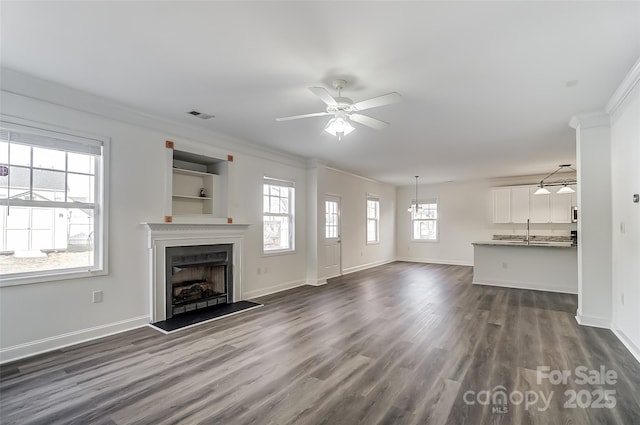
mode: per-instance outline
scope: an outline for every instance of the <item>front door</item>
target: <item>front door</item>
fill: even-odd
[[[329,278],[341,275],[341,250],[340,227],[340,198],[336,196],[325,195],[325,210],[324,255],[325,260],[323,277]]]

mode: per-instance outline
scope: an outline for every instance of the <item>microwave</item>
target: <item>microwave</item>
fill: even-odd
[[[571,221],[575,223],[576,222],[578,221],[578,208],[576,207],[572,207],[571,212]]]

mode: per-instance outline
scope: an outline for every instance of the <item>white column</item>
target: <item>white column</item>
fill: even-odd
[[[604,112],[576,116],[571,119],[570,126],[576,129],[577,190],[578,221],[577,225],[578,235],[578,309],[576,319],[580,324],[607,328],[611,327],[612,313],[612,227],[611,180],[611,153],[610,116]]]

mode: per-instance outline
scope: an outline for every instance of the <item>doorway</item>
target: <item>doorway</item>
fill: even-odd
[[[325,260],[324,265],[324,275],[327,279],[338,276],[342,274],[341,263],[341,235],[340,216],[341,206],[340,197],[332,195],[325,195],[325,200],[324,204],[325,210],[324,255]]]

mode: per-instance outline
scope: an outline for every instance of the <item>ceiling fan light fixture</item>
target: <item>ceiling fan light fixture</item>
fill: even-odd
[[[333,136],[337,136],[338,140],[352,132],[354,128],[348,121],[345,116],[336,116],[330,120],[325,127],[324,131],[325,131]]]

